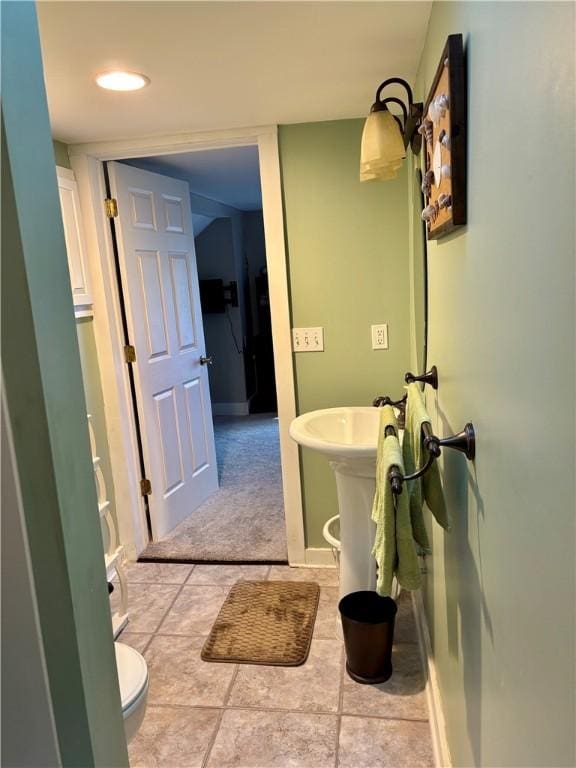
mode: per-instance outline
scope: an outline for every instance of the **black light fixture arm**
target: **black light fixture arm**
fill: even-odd
[[[392,115],[399,124],[404,137],[404,142],[405,146],[411,145],[414,154],[418,154],[421,148],[421,136],[416,130],[421,120],[423,112],[423,103],[414,103],[412,90],[408,83],[403,79],[398,77],[392,77],[383,81],[379,86],[376,92],[376,96],[370,111],[373,112],[388,110],[388,103],[394,103],[401,106],[404,119],[403,127],[397,115]],[[408,107],[400,98],[394,97],[382,98],[382,94],[385,88],[391,85],[401,85],[406,91],[407,95]]]
[[[389,97],[378,103],[378,105],[383,105],[378,107],[378,109],[387,109],[386,105],[390,103],[394,103],[400,106],[403,114],[403,123],[398,116],[391,113],[394,118],[397,122],[402,132],[404,133],[406,126],[408,118],[408,112],[406,107],[404,103],[399,99],[395,97]]]
[[[394,84],[398,84],[404,87],[407,92],[408,98],[408,102],[409,106],[413,104],[413,93],[411,88],[407,82],[403,78],[393,77],[387,79],[381,83],[376,92],[375,105],[381,103],[382,103],[381,94],[384,89],[388,86]]]

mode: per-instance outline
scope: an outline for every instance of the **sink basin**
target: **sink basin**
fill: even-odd
[[[293,420],[290,427],[290,435],[299,444],[322,453],[330,458],[375,458],[376,454],[378,436],[379,410],[373,407],[338,407],[305,413]]]
[[[291,422],[290,436],[302,446],[316,451],[327,457],[334,472],[337,488],[340,523],[340,596],[359,590],[376,589],[376,563],[371,553],[375,535],[375,526],[371,519],[371,512],[375,489],[376,458],[380,413],[378,408],[369,407],[340,407],[314,411],[303,414]]]

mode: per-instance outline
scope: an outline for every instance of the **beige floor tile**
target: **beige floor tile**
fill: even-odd
[[[340,618],[338,610],[339,595],[339,591],[338,587],[321,587],[320,597],[314,631],[314,637],[318,638],[335,639],[342,640],[342,634]]]
[[[314,715],[306,713],[288,713],[251,710],[226,710],[208,761],[208,768],[333,768],[335,761],[335,749],[337,718],[330,715]]]
[[[430,768],[434,765],[430,732],[428,723],[343,716],[341,723],[339,746],[339,768]]]
[[[219,710],[208,709],[159,707],[148,707],[144,721],[137,735],[129,746],[130,768],[201,768],[204,756],[218,722]]]
[[[395,621],[395,629],[394,634],[396,642],[407,643],[417,643],[418,641],[415,618],[412,605],[411,591],[403,590],[397,601],[398,609]]]
[[[288,566],[272,566],[267,579],[272,580],[309,581],[318,583],[321,586],[338,586],[339,580],[338,572],[337,568],[295,568]]]
[[[235,670],[235,665],[223,663],[209,663],[201,661],[200,652],[205,638],[197,637],[156,636],[151,642],[144,655],[148,664],[150,684],[148,701],[152,705],[222,706]]]
[[[334,640],[317,639],[312,642],[309,657],[304,665],[296,667],[262,666],[256,665],[239,665],[239,670],[231,692],[229,702],[230,706],[298,710],[316,712],[338,712],[342,658],[342,644]]]
[[[189,585],[233,585],[238,579],[251,580],[266,580],[270,566],[256,565],[204,565],[200,564],[195,566],[194,570],[190,576],[187,583]]]
[[[128,591],[128,614],[129,618],[127,630],[132,633],[153,633],[157,629],[165,614],[175,597],[180,587],[176,585],[144,584],[136,583],[130,585]],[[114,611],[119,604],[121,590],[117,589],[111,594],[111,605]]]
[[[194,567],[193,565],[168,563],[146,563],[133,562],[125,564],[125,572],[129,583],[175,584],[183,584],[186,580]]]
[[[184,586],[181,591],[158,631],[161,634],[192,635],[208,635],[229,590],[229,587],[209,586]]]
[[[125,644],[133,648],[139,652],[142,653],[153,635],[148,633],[136,633],[125,630],[116,638],[117,641]]]
[[[343,713],[350,714],[419,720],[427,720],[428,714],[425,691],[425,681],[422,669],[418,644],[399,644],[394,647],[392,659],[393,669],[392,677],[384,683],[377,685],[364,685],[356,683],[346,673],[344,677],[343,698]]]

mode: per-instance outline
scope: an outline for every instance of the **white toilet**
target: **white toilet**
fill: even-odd
[[[148,689],[148,668],[145,660],[139,652],[125,644],[118,642],[114,642],[115,650],[126,739],[128,744],[137,732],[144,718],[146,708]]]

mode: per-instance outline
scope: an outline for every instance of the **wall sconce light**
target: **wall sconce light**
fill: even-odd
[[[422,137],[417,131],[423,112],[423,103],[413,103],[412,90],[406,81],[400,78],[388,78],[378,87],[375,101],[366,120],[362,137],[360,171],[360,181],[385,180],[395,178],[404,158],[409,143],[415,155],[420,152]],[[406,89],[408,96],[408,105],[396,97],[381,98],[383,90],[391,84],[400,84]],[[387,106],[391,102],[401,107],[402,118],[391,113]]]

